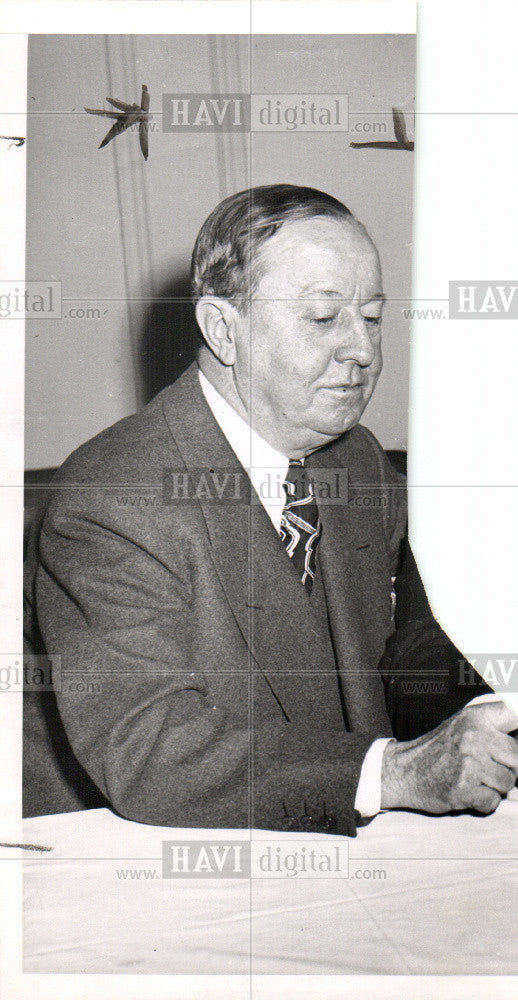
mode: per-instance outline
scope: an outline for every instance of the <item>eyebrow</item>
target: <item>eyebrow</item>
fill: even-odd
[[[317,300],[322,297],[333,298],[337,298],[346,301],[350,301],[344,299],[343,293],[335,290],[321,288],[309,285],[302,287],[300,294],[300,297],[309,298],[316,298]],[[383,303],[386,301],[386,295],[382,292],[376,292],[367,299],[362,300],[362,305],[365,305],[371,302],[380,301]],[[311,295],[305,294],[307,293],[311,293]]]

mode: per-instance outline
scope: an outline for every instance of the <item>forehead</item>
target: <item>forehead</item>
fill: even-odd
[[[283,224],[279,231],[261,247],[257,263],[258,275],[257,295],[275,293],[280,296],[303,296],[314,291],[333,291],[351,298],[358,290],[363,294],[381,294],[381,275],[377,251],[363,227],[354,220],[339,220],[322,216],[308,219],[292,221]]]

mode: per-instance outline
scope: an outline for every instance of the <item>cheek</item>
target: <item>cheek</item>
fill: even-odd
[[[312,390],[313,385],[321,376],[326,367],[326,362],[316,353],[299,345],[298,350],[285,360],[283,375],[279,379],[280,385],[284,380],[284,395],[297,401],[297,406],[304,405],[311,405],[313,395]]]
[[[263,380],[268,381],[282,387],[283,381],[296,376],[301,371],[301,352],[299,348],[291,347],[289,342],[283,337],[280,331],[276,337],[275,332],[269,331],[267,337],[261,337],[257,330],[253,336],[251,357],[252,375]]]
[[[297,322],[291,317],[279,321],[278,314],[273,314],[254,319],[252,326],[251,351],[250,359],[252,379],[269,386],[269,395],[295,399],[300,407],[301,397],[308,401],[308,391],[314,381],[321,377],[330,361],[330,350],[313,336],[307,337]]]

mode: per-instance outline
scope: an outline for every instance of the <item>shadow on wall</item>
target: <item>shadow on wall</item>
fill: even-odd
[[[143,402],[146,403],[160,391],[179,377],[195,358],[201,335],[195,319],[193,304],[190,299],[190,275],[186,272],[163,286],[145,317],[139,347],[142,368]]]

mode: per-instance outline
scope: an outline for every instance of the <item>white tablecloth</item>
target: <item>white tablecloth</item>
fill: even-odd
[[[516,832],[518,827],[518,796],[516,792],[490,817],[464,815],[435,818],[400,812],[382,814],[358,832],[356,839],[318,837],[318,845],[349,852],[349,865],[338,874],[237,878],[162,878],[162,844],[163,840],[230,842],[251,836],[243,831],[197,831],[152,827],[122,820],[106,809],[29,819],[24,824],[24,868],[24,971],[30,973],[140,973],[341,974],[360,973],[407,974],[518,973]],[[252,832],[252,838],[280,851],[310,849],[316,835]]]

